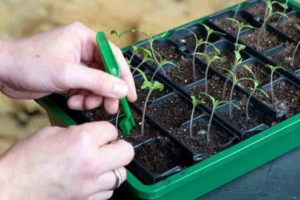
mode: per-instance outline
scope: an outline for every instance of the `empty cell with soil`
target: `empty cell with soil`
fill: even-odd
[[[189,120],[192,108],[192,105],[181,97],[177,95],[172,95],[174,96],[167,97],[166,99],[162,99],[161,101],[149,106],[148,111],[149,115],[155,120],[159,123],[164,126],[170,131],[180,128],[181,125],[185,122]],[[198,110],[195,112],[195,116],[199,115],[200,114]]]
[[[184,166],[188,165],[189,161],[184,151],[180,148],[173,142],[169,138],[164,136],[160,136],[155,139],[144,144],[136,148],[135,149],[135,160],[138,162],[152,174],[156,175],[161,174],[177,166]]]

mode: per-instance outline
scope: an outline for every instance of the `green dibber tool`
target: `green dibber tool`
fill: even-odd
[[[120,70],[117,62],[115,58],[108,40],[107,39],[104,33],[105,32],[98,32],[96,38],[97,44],[99,49],[99,53],[103,63],[106,72],[110,74],[115,76],[120,77]],[[132,130],[135,126],[135,122],[130,109],[127,99],[125,97],[120,100],[120,101],[124,117],[119,123],[119,127],[124,137],[125,136],[130,136],[132,132]]]

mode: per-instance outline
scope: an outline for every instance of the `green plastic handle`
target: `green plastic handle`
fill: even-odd
[[[114,55],[110,46],[109,42],[106,37],[104,33],[105,32],[98,32],[96,36],[96,40],[98,45],[99,50],[106,73],[107,72],[112,75],[119,77],[120,77],[120,72],[118,64],[114,57]]]
[[[107,39],[104,33],[105,32],[98,32],[96,38],[96,40],[98,45],[100,56],[102,60],[106,72],[107,72],[112,75],[119,77],[120,77],[120,70],[117,62],[115,58],[112,50],[108,40]],[[121,104],[122,110],[124,114],[124,118],[120,121],[119,126],[121,131],[124,136],[130,136],[132,132],[132,130],[135,126],[135,122],[131,112],[130,107],[126,98],[122,98],[120,102],[121,102]]]

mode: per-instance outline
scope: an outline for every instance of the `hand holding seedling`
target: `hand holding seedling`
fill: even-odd
[[[0,83],[1,91],[11,97],[25,99],[33,99],[42,97],[52,93],[63,93],[69,91],[69,96],[68,104],[71,109],[91,109],[97,107],[103,103],[106,111],[112,114],[117,112],[118,108],[118,100],[126,95],[131,102],[137,99],[133,79],[128,66],[120,50],[112,44],[113,49],[121,69],[121,80],[102,71],[103,67],[97,51],[96,38],[96,33],[79,23],[73,23],[52,30],[48,32],[38,34],[29,38],[13,41],[9,41],[0,43],[1,58]]]
[[[123,140],[116,141],[118,134],[116,128],[107,122],[93,122],[67,128],[52,127],[43,129],[28,138],[17,143],[0,158],[0,167],[1,199],[106,199],[110,198],[116,185],[116,178],[112,170],[117,168],[122,177],[123,182],[126,178],[126,171],[123,166],[127,165],[135,155],[132,146]]]

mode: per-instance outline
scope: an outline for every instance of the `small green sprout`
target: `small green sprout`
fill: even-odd
[[[197,55],[200,55],[205,57],[207,64],[207,66],[205,72],[205,91],[207,94],[208,90],[208,73],[210,68],[213,63],[214,62],[219,61],[224,59],[216,55],[212,56],[210,56],[207,54],[198,52]]]
[[[238,78],[236,74],[230,70],[227,69],[222,67],[218,67],[228,72],[231,77],[232,83],[231,90],[230,88],[229,102],[233,102],[232,101],[233,99],[233,94],[235,86],[240,82],[245,81],[253,81],[253,79],[251,78],[246,77]],[[253,77],[254,75],[251,69],[246,65],[242,65],[242,67],[243,67],[252,74]],[[230,103],[229,106],[229,115],[232,120],[232,106],[231,106],[232,104]]]
[[[203,92],[199,94],[200,96],[207,97],[209,98],[212,104],[212,109],[207,128],[208,126],[206,135],[207,143],[209,143],[211,139],[210,138],[210,133],[213,117],[216,109],[219,105],[229,102],[225,100],[218,100],[216,99],[212,96],[205,92]]]
[[[192,54],[192,62],[193,76],[193,80],[197,79],[196,78],[196,57],[198,52],[197,52],[200,46],[204,45],[204,51],[206,50],[206,46],[209,45],[211,45],[216,51],[218,50],[215,45],[209,42],[210,35],[211,36],[214,32],[215,31],[207,26],[208,25],[203,24],[206,30],[206,38],[204,41],[203,38],[198,38],[197,34],[193,31],[189,29],[183,29],[189,32],[193,36],[195,41],[195,45]]]
[[[237,25],[238,29],[237,35],[235,43],[235,47],[236,47],[235,51],[238,51],[238,42],[240,37],[240,33],[245,29],[247,28],[251,29],[255,28],[254,27],[248,24],[246,24],[237,20],[234,18],[227,18],[225,19],[235,23]]]
[[[199,99],[198,100],[196,96],[191,96],[192,102],[192,109],[190,121],[190,138],[194,137],[193,136],[193,126],[194,114],[196,107],[202,104],[204,104],[204,101],[203,101]]]
[[[247,99],[246,106],[245,111],[246,109],[246,123],[244,124],[247,124],[247,122],[250,118],[249,117],[249,107],[251,98],[257,93],[259,92],[268,98],[269,98],[268,94],[263,90],[259,87],[260,85],[259,81],[255,79],[252,80],[252,81],[254,85],[252,91]]]
[[[285,1],[285,3],[283,3],[276,1],[270,0],[266,0],[266,8],[262,26],[261,27],[263,31],[266,29],[266,25],[269,20],[276,14],[286,18],[288,19],[290,18],[286,15],[286,11],[288,8],[288,1]],[[277,4],[284,9],[284,12],[280,12],[278,11],[274,12],[273,7],[273,6]]]
[[[153,44],[156,39],[164,38],[165,36],[169,34],[169,32],[167,31],[159,35],[150,37],[147,33],[140,31],[136,29],[132,29],[127,31],[121,32],[117,32],[119,31],[113,30],[112,29],[111,34],[113,34],[120,38],[124,35],[127,34],[133,33],[137,33],[141,34],[146,37],[149,44],[149,48],[139,47],[140,48],[134,47],[133,51],[137,53],[142,53],[143,56],[147,56],[145,60],[143,61],[147,62],[151,61],[155,63],[157,65],[157,69],[156,70],[153,74],[151,78],[151,81],[153,81],[155,77],[159,70],[162,70],[165,75],[164,69],[163,71],[163,66],[167,64],[174,65],[172,66],[177,66],[176,64],[163,58],[159,53],[154,50]],[[144,62],[141,63],[141,64],[142,65]],[[132,61],[132,59],[129,60]]]
[[[274,95],[273,82],[274,73],[276,72],[276,71],[281,69],[282,70],[286,70],[284,67],[280,66],[274,66],[267,64],[266,67],[268,67],[271,71],[270,79],[271,95],[271,100],[273,104],[275,99]]]
[[[143,82],[141,86],[141,89],[148,89],[148,93],[144,102],[142,117],[141,126],[141,134],[144,135],[145,118],[148,102],[153,91],[157,90],[161,92],[162,91],[164,90],[164,86],[161,82],[157,81],[149,81],[145,73],[141,70],[137,68],[136,70],[140,73],[143,79]]]
[[[243,59],[243,58],[240,52],[246,48],[246,46],[241,44],[235,44],[235,48],[236,50],[234,51],[235,59],[234,65],[232,66],[231,71],[234,73],[236,73],[236,70],[238,66],[242,65]],[[226,78],[225,82],[223,86],[222,98],[224,99],[225,97],[226,90],[229,79],[231,75],[229,73]]]
[[[295,62],[296,54],[300,46],[300,40],[297,44],[293,53],[292,60],[292,62],[291,62],[293,66],[295,66]],[[300,33],[300,28],[299,31]]]

